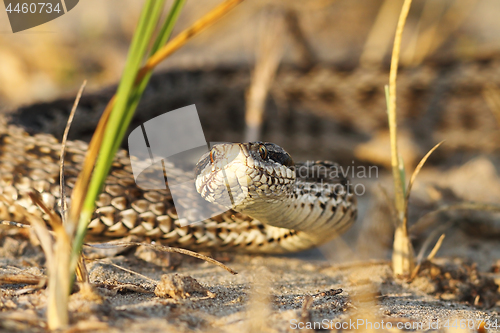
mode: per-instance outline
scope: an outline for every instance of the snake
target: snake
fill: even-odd
[[[120,150],[115,156],[110,173],[95,203],[96,208],[88,227],[87,237],[98,239],[114,239],[133,236],[156,241],[166,245],[196,250],[227,251],[254,253],[280,253],[295,252],[315,247],[334,238],[349,228],[355,220],[357,213],[356,198],[349,180],[339,172],[339,164],[327,161],[295,163],[290,155],[278,145],[266,142],[228,143],[215,145],[200,158],[194,169],[196,192],[205,202],[224,207],[224,211],[196,223],[185,224],[179,216],[169,187],[158,190],[142,189],[136,185],[129,157],[125,150]],[[0,122],[0,220],[29,224],[29,213],[48,220],[47,215],[36,206],[28,195],[29,191],[37,191],[45,204],[57,210],[60,200],[59,165],[61,144],[53,135],[44,133],[30,136],[23,128]],[[70,196],[83,163],[88,146],[84,141],[68,140],[66,144],[64,166],[66,195]],[[193,201],[185,200],[180,205],[194,205]]]

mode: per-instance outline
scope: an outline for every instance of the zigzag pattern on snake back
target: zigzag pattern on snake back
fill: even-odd
[[[248,166],[247,172],[258,178],[259,189],[272,188],[285,180],[288,187],[284,190],[273,189],[266,198],[273,198],[275,205],[260,201],[257,211],[235,205],[235,210],[230,209],[224,213],[199,223],[183,226],[179,219],[169,190],[143,190],[137,187],[133,177],[129,159],[125,151],[120,151],[117,155],[110,174],[96,204],[97,208],[89,227],[89,235],[111,238],[116,238],[133,235],[159,240],[163,243],[184,248],[272,253],[294,252],[316,246],[334,237],[346,229],[354,222],[356,215],[356,200],[345,179],[332,177],[328,171],[338,167],[330,162],[317,162],[304,165],[298,163],[295,167],[305,169],[296,178],[290,156],[277,145],[256,143],[252,144],[235,144],[234,147],[265,147],[266,156],[247,153],[254,150],[246,149],[245,162]],[[40,192],[46,205],[57,209],[59,200],[59,160],[60,144],[53,136],[45,134],[30,136],[22,129],[4,124],[0,128],[0,195],[9,200],[0,200],[0,219],[23,223],[28,223],[23,207],[28,211],[46,218],[26,194],[32,188]],[[79,141],[68,141],[65,165],[65,172],[69,195],[74,184],[87,150],[86,143]],[[312,192],[307,183],[326,185],[326,191]],[[328,184],[335,184],[337,192],[329,190]],[[225,170],[230,174],[232,166]],[[289,218],[277,218],[284,214]],[[266,181],[261,178],[265,173]],[[250,199],[256,198],[249,194]]]

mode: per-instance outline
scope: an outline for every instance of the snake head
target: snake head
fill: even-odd
[[[264,207],[262,203],[276,202],[290,195],[295,181],[294,163],[290,155],[282,148],[276,144],[263,142],[252,142],[248,143],[218,144],[201,157],[195,168],[195,182],[197,191],[205,200],[216,203],[235,210],[248,213],[256,207]]]

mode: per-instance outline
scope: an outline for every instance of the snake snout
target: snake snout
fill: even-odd
[[[246,184],[239,184],[247,181],[237,169],[241,169],[241,160],[244,159],[238,144],[217,144],[212,147],[212,149],[201,157],[194,169],[196,190],[206,200],[210,202],[214,202],[227,207],[231,207],[235,205],[235,200],[240,201],[247,195],[244,189]]]
[[[267,207],[267,202],[281,200],[290,195],[295,179],[295,174],[291,157],[280,147],[270,143],[255,142],[242,144],[224,144],[216,145],[208,152],[202,156],[195,169],[196,182],[196,189],[205,200],[212,202],[243,212],[250,207]]]

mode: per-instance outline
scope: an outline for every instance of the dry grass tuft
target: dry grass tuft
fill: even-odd
[[[395,191],[395,203],[397,214],[397,225],[394,238],[393,253],[393,271],[396,276],[400,275],[409,276],[414,268],[414,256],[412,244],[409,238],[404,216],[405,212],[405,204],[404,171],[402,162],[398,153],[397,138],[396,97],[396,82],[402,35],[407,16],[411,5],[412,0],[405,0],[400,14],[396,31],[390,69],[389,87],[386,91],[388,98],[388,115],[390,135],[391,151],[391,160]]]

